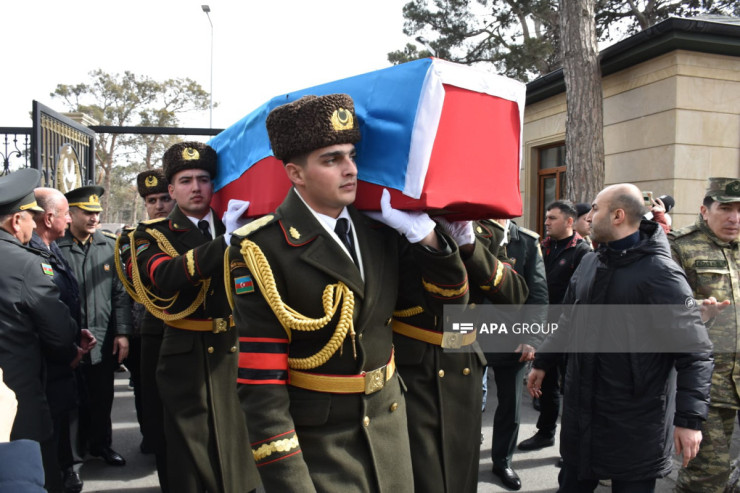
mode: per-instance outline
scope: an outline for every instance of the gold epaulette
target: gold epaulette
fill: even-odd
[[[170,218],[166,217],[162,217],[164,218],[158,218],[141,221],[140,224],[146,225],[150,225],[155,224],[159,222],[166,221]]]
[[[118,240],[118,236],[114,234],[107,231],[102,231],[101,229],[101,233],[105,236],[114,240]]]
[[[232,233],[234,236],[245,237],[272,222],[275,217],[274,215],[270,214],[267,215],[254,220],[247,224],[237,229]]]

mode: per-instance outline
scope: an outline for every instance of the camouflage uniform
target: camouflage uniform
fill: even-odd
[[[676,491],[694,493],[723,491],[730,473],[730,460],[729,451],[736,413],[740,408],[740,354],[737,303],[740,299],[740,255],[737,239],[725,243],[715,235],[700,215],[695,224],[668,234],[673,258],[686,272],[694,297],[699,300],[706,299],[712,296],[721,301],[729,299],[732,303],[712,321],[707,323],[710,337],[715,347],[715,365],[712,377],[711,402],[708,418],[703,427],[703,437],[698,456],[690,462],[688,467],[680,470]],[[717,184],[718,179],[710,179],[710,188]],[[735,199],[726,201],[740,201],[740,194]]]

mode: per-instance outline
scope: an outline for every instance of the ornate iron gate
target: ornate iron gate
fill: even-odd
[[[63,115],[59,114],[37,101],[33,101],[33,120],[31,158],[31,167],[41,170],[43,186],[56,188],[64,193],[83,185],[93,184],[95,179],[95,132]]]

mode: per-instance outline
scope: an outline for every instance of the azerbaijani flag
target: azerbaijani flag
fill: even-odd
[[[247,215],[258,216],[271,212],[280,204],[291,186],[280,162],[272,154],[265,124],[266,117],[273,108],[307,95],[346,93],[353,98],[362,136],[361,141],[356,145],[359,183],[356,204],[359,209],[378,210],[382,188],[389,188],[395,209],[426,210],[450,215],[450,219],[494,217],[515,217],[521,215],[519,176],[524,107],[526,87],[523,83],[466,66],[437,59],[427,58],[275,97],[209,141],[218,154],[218,172],[215,182],[216,195],[213,205],[221,213],[230,199],[237,198],[251,202]]]

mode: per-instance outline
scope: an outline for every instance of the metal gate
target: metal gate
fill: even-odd
[[[31,162],[29,166],[42,171],[42,186],[55,188],[65,193],[80,186],[93,184],[95,177],[95,132],[63,115],[59,114],[37,101],[33,101],[33,119],[31,155]]]

